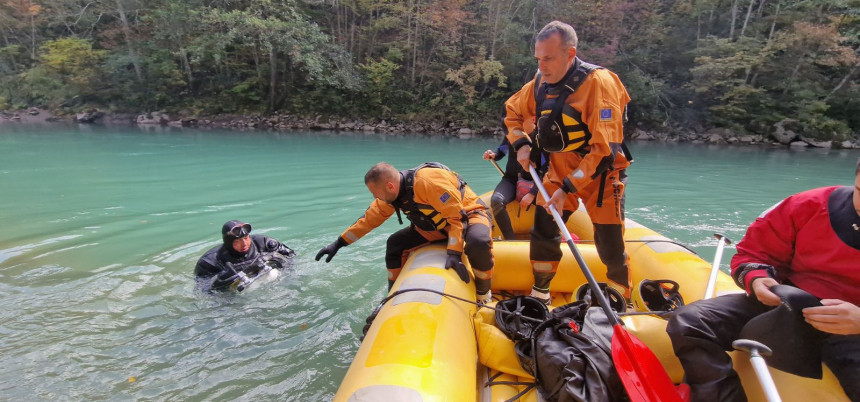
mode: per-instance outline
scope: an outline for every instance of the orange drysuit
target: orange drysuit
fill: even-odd
[[[375,198],[363,215],[340,236],[350,245],[384,222],[399,210],[403,211],[411,222],[410,226],[395,233],[389,238],[386,254],[386,265],[389,271],[389,281],[393,283],[410,251],[429,242],[447,239],[448,255],[460,255],[465,252],[475,272],[476,284],[480,293],[488,291],[493,266],[492,243],[490,236],[490,223],[485,207],[478,197],[458,175],[439,164],[429,163],[412,169],[401,171],[400,191],[396,200],[392,204]]]
[[[525,145],[536,146],[525,128],[537,126],[537,131],[543,127],[535,116],[549,117],[565,86],[576,89],[565,98],[557,124],[568,139],[562,152],[550,152],[550,167],[542,182],[550,195],[561,187],[569,193],[564,210],[575,210],[578,206],[578,199],[582,199],[595,227],[595,239],[599,255],[608,268],[607,275],[611,281],[629,289],[629,275],[623,241],[625,170],[631,164],[622,150],[624,113],[630,98],[618,76],[606,69],[592,65],[577,76],[577,70],[587,65],[577,58],[567,75],[558,83],[552,85],[540,80],[540,74],[507,100],[505,122],[508,132],[507,137],[516,150]],[[546,292],[561,256],[558,230],[547,213],[539,208],[532,234],[531,258],[536,279],[535,288]],[[543,197],[538,197],[540,205],[544,203]]]

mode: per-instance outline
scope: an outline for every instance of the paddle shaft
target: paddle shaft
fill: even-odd
[[[751,352],[750,361],[766,395],[767,400],[770,402],[781,402],[781,397],[780,397],[763,357],[756,352]]]
[[[715,233],[714,236],[719,241],[713,263],[703,299],[708,299],[713,297],[717,275],[719,271],[719,268],[723,253],[724,246],[732,242],[725,236],[719,233]]]
[[[500,167],[497,162],[493,159],[489,159],[491,163],[495,166],[495,168],[499,171],[500,175],[504,176],[504,172]]]
[[[578,249],[573,241],[572,237],[561,216],[553,204],[548,206],[557,225],[561,231],[567,243],[590,287],[593,297],[597,298],[599,303],[610,322],[613,326],[621,324],[620,320],[614,312],[609,306],[609,303],[606,297],[600,289],[596,280],[587,265]],[[546,202],[549,203],[550,197],[541,182],[540,178],[533,166],[529,166],[529,170],[532,176],[535,180],[534,182]]]

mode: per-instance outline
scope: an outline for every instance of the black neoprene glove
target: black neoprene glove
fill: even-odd
[[[339,249],[343,247],[348,245],[344,239],[339,236],[337,240],[323,248],[318,252],[315,258],[316,261],[319,261],[324,255],[328,255],[325,261],[326,263],[330,262]]]
[[[295,252],[290,248],[284,244],[274,239],[269,238],[266,243],[266,247],[267,251],[275,251],[287,257],[295,257]]]
[[[447,269],[453,268],[460,278],[462,280],[466,283],[470,283],[470,277],[464,264],[462,263],[461,256],[452,254],[448,254],[446,260],[444,268]]]

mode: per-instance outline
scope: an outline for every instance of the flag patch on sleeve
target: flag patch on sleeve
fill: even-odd
[[[451,197],[446,191],[441,197],[440,195],[440,200],[442,203],[446,203]]]
[[[600,121],[611,121],[612,119],[612,109],[610,108],[602,108],[604,109],[600,109]]]

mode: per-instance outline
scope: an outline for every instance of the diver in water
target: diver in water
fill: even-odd
[[[232,220],[225,223],[222,228],[222,234],[223,244],[210,249],[199,259],[195,268],[195,275],[202,286],[211,290],[227,290],[234,287],[240,291],[260,276],[274,268],[278,269],[287,267],[296,253],[286,245],[275,239],[261,235],[250,235],[252,228],[250,224],[237,220]]]

